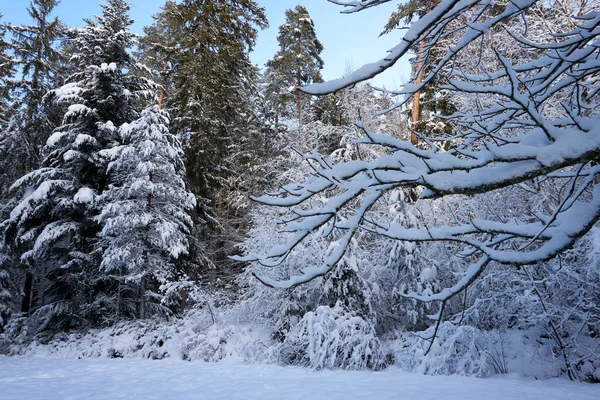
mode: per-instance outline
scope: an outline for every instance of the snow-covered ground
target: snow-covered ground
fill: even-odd
[[[505,376],[483,379],[454,376],[424,376],[411,374],[392,368],[381,372],[314,371],[301,368],[266,365],[250,365],[231,360],[216,363],[192,362],[170,359],[156,361],[141,359],[95,359],[63,360],[40,358],[0,356],[0,399],[5,400],[69,400],[164,399],[175,400],[198,399],[206,400],[217,399],[275,399],[279,400],[392,399],[442,399],[529,400],[600,399],[600,385],[572,383],[565,379],[538,381],[511,376]]]

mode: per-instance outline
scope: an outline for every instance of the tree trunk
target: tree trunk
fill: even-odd
[[[413,145],[417,145],[419,141],[417,134],[416,134],[421,115],[421,110],[420,101],[421,91],[419,90],[413,95],[413,102],[411,131],[411,142]],[[424,52],[426,43],[422,41],[419,43],[418,58],[416,65],[417,70],[419,71],[414,84],[418,84],[422,83],[424,74],[425,52]],[[439,4],[440,0],[434,0],[430,2],[425,15],[429,13]]]
[[[420,105],[420,99],[421,91],[419,90],[414,94],[413,99],[412,119],[411,130],[411,142],[413,145],[417,145],[419,140],[416,133],[420,119],[421,112]],[[415,84],[418,84],[422,82],[424,73],[423,61],[419,61],[417,65],[419,72],[415,81]],[[420,50],[422,50],[424,45],[422,43],[420,46]],[[422,53],[418,56],[421,57]]]
[[[218,199],[218,215],[221,216],[222,216],[223,197],[224,195],[224,188],[221,188],[219,192]]]
[[[33,282],[33,275],[29,272],[27,272],[25,277],[24,288],[24,294],[21,307],[21,312],[25,313],[29,316],[31,306],[31,302]]]
[[[164,83],[166,83],[167,62],[165,59],[163,62],[163,70],[162,72],[164,77],[163,80],[163,85],[161,85],[160,93],[159,98],[158,105],[159,109],[163,109],[163,106],[165,94],[165,90]]]
[[[152,203],[152,195],[150,192],[147,196],[147,211],[149,211],[151,207]],[[151,172],[149,172],[149,176],[148,177],[150,182],[154,181],[153,180],[153,173]],[[149,226],[146,228],[149,229]]]
[[[165,91],[164,87],[161,86],[161,87],[158,104],[159,109],[163,109],[163,105],[165,93]]]
[[[140,318],[143,319],[146,317],[146,304],[145,299],[146,283],[146,279],[144,275],[141,279],[140,286],[140,311],[139,309]]]
[[[296,90],[297,92],[297,98],[298,118],[298,122],[300,136],[302,133],[302,93],[300,90]],[[300,67],[298,67],[297,72],[297,86],[301,86],[301,71]],[[307,151],[308,149],[308,137],[305,137],[305,141],[304,145]]]

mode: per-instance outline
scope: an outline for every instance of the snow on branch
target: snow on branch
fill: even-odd
[[[459,19],[462,14],[479,6],[486,6],[490,0],[446,0],[441,2],[433,10],[417,21],[413,23],[403,37],[402,42],[389,51],[389,55],[376,62],[365,65],[343,78],[299,88],[303,92],[314,95],[325,95],[356,84],[372,78],[391,67],[402,57],[407,55],[409,51],[416,51],[417,44],[423,42],[430,46],[434,43],[433,39],[437,37],[450,23]],[[512,2],[507,5],[503,12],[484,22],[470,21],[464,24],[467,29],[456,46],[449,50],[444,58],[432,72],[419,85],[407,84],[400,93],[408,94],[417,92],[431,80],[440,70],[443,66],[465,47],[476,40],[486,32],[506,18],[510,18],[520,14],[529,7],[533,5],[538,0],[523,0],[518,2]]]
[[[356,0],[352,1],[336,0],[328,0],[329,2],[346,7],[348,7],[340,12],[344,13],[348,13],[346,14],[358,12],[368,8],[383,4],[388,2],[391,0]]]
[[[393,65],[400,57],[425,45],[425,51],[431,51],[439,39],[454,36],[454,44],[446,47],[427,68],[427,75],[419,85],[407,84],[398,93],[406,94],[405,103],[417,92],[436,81],[439,88],[477,104],[442,118],[452,127],[452,137],[429,138],[418,146],[381,133],[373,132],[359,123],[364,135],[360,143],[380,146],[386,150],[374,161],[354,160],[329,166],[313,154],[308,156],[316,166],[311,176],[302,185],[295,184],[256,199],[265,204],[290,208],[291,216],[283,220],[284,230],[292,235],[291,242],[273,248],[264,255],[250,254],[243,258],[273,267],[279,264],[309,235],[331,225],[344,233],[336,249],[325,257],[321,265],[306,267],[296,276],[280,281],[264,276],[257,277],[268,286],[287,288],[307,282],[330,271],[341,258],[353,235],[361,229],[399,240],[413,242],[446,241],[462,244],[472,265],[454,286],[428,296],[404,294],[422,301],[445,301],[462,291],[476,279],[490,262],[515,265],[532,264],[553,258],[570,248],[600,220],[600,116],[600,13],[597,9],[574,16],[578,24],[564,25],[557,33],[538,26],[538,33],[527,36],[526,10],[538,2],[531,0],[497,2],[486,0],[444,0],[432,11],[413,24],[397,47],[384,60],[366,66],[345,78],[300,89],[313,95],[330,93],[374,76]],[[562,183],[558,201],[517,220],[475,219],[452,226],[412,227],[377,220],[368,213],[386,192],[399,188],[412,188],[420,192],[420,199],[434,199],[452,195],[480,195],[496,190],[529,188],[530,194],[540,190],[529,186],[532,181],[545,183],[558,181]],[[509,32],[506,37],[515,39],[517,49],[511,53],[502,47],[494,47],[478,62],[468,55],[480,51],[480,41],[497,32]],[[359,11],[380,1],[332,1]],[[310,198],[326,199],[321,207],[309,206]],[[471,61],[465,68],[464,58]]]

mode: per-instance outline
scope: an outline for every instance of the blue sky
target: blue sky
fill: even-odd
[[[387,51],[397,44],[401,38],[401,32],[393,33],[379,39],[378,36],[392,11],[395,9],[397,2],[392,2],[354,14],[340,14],[342,7],[330,3],[326,0],[258,0],[259,4],[265,7],[270,27],[260,32],[255,50],[251,55],[252,61],[261,66],[277,51],[277,29],[285,20],[284,11],[299,4],[306,6],[314,21],[318,37],[325,46],[322,56],[326,64],[322,74],[326,80],[338,78],[350,67],[357,68],[364,64],[376,61],[384,57]],[[99,0],[62,0],[55,12],[65,24],[74,27],[84,26],[83,19],[100,13]],[[152,24],[152,16],[159,11],[165,0],[130,0],[133,5],[132,16],[136,23],[132,28],[133,32],[142,33],[143,26]],[[4,16],[3,21],[14,24],[29,23],[29,17],[26,11],[29,0],[1,0],[0,11]],[[396,88],[409,78],[410,70],[407,61],[402,60],[396,67],[374,79],[374,84],[392,89]]]

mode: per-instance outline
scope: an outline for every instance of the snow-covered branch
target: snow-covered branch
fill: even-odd
[[[372,7],[389,2],[391,0],[355,0],[351,1],[345,0],[328,0],[329,2],[346,7],[341,13],[352,13],[361,11],[368,8]]]
[[[321,162],[314,156],[306,157],[316,161],[313,173],[303,184],[284,187],[280,191],[255,199],[265,204],[291,208],[293,216],[285,220],[284,230],[294,235],[289,244],[277,246],[263,255],[252,254],[245,257],[273,267],[283,261],[294,248],[313,232],[330,225],[345,232],[336,250],[325,257],[322,265],[305,267],[300,274],[281,282],[261,275],[260,280],[270,286],[289,287],[307,282],[330,271],[341,258],[349,241],[358,229],[365,229],[397,240],[415,242],[446,241],[461,244],[474,260],[469,272],[452,287],[430,296],[411,296],[420,300],[446,300],[463,290],[477,278],[489,262],[505,264],[531,264],[551,259],[568,249],[595,225],[600,217],[600,170],[596,164],[600,156],[600,127],[598,114],[600,57],[600,14],[596,9],[576,16],[577,24],[557,33],[539,28],[532,34],[522,27],[527,24],[527,10],[538,2],[531,0],[505,2],[466,0],[446,0],[411,26],[398,46],[379,62],[365,66],[344,78],[303,88],[307,94],[326,94],[350,86],[380,73],[410,51],[431,51],[440,39],[453,37],[454,42],[429,66],[422,83],[405,85],[397,94],[405,94],[404,105],[416,93],[434,82],[452,94],[475,100],[477,105],[443,118],[452,126],[452,138],[430,138],[419,146],[384,134],[373,132],[359,124],[365,136],[359,143],[382,146],[386,151],[377,159],[370,161],[353,160],[333,165]],[[477,195],[511,187],[529,187],[529,181],[548,182],[556,179],[567,180],[567,190],[560,192],[560,199],[543,211],[518,220],[475,219],[459,222],[452,226],[408,227],[371,218],[368,212],[385,193],[398,188],[411,188],[420,192],[420,199],[435,199],[453,195]],[[510,32],[507,36],[516,39],[518,49],[493,48],[485,57],[480,54],[478,63],[465,65],[463,58],[480,48],[480,41],[497,32]],[[332,1],[357,11],[381,3],[376,1]],[[323,205],[317,208],[307,205],[310,198],[321,198]]]

